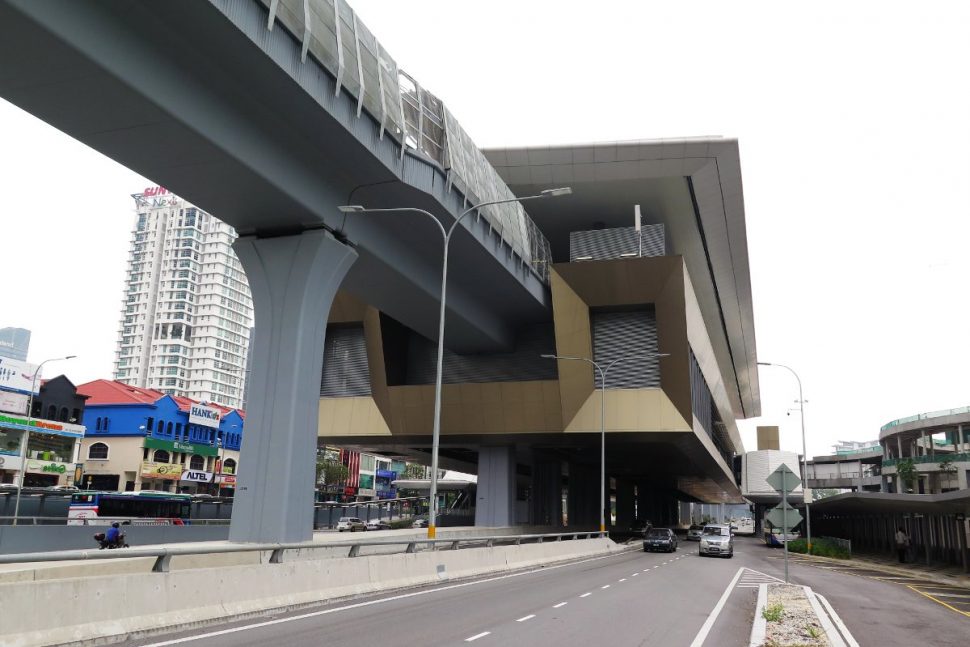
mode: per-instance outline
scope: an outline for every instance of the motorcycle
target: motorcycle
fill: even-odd
[[[106,533],[96,533],[93,537],[99,544],[99,549],[106,549],[127,548],[130,546],[126,541],[126,535],[123,531],[119,533],[114,541],[108,541]]]

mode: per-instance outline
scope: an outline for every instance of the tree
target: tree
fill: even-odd
[[[902,483],[908,486],[909,491],[913,491],[915,479],[918,479],[918,472],[915,463],[912,459],[900,459],[896,465],[896,469],[897,483]]]
[[[349,470],[347,466],[335,459],[322,456],[318,456],[316,467],[316,482],[318,485],[327,484],[333,485],[343,483],[349,478]]]

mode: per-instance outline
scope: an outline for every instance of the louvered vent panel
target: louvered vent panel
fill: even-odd
[[[666,254],[664,224],[643,225],[640,234],[642,241],[642,251],[639,250],[637,233],[634,227],[570,232],[570,261],[585,260],[606,260],[620,258],[626,255],[649,257],[662,256]]]
[[[365,396],[371,394],[369,371],[363,326],[343,327],[328,327],[325,340],[324,359],[320,393],[321,397],[342,397]]]
[[[591,313],[591,319],[595,360],[605,368],[606,364],[625,356],[642,354],[646,355],[658,353],[655,316],[652,310]],[[660,387],[659,358],[642,359],[630,358],[616,363],[609,371],[607,377],[607,389]],[[596,388],[601,388],[601,380],[597,370],[596,375]]]

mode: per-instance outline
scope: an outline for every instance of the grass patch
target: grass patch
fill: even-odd
[[[775,603],[767,606],[762,612],[762,614],[764,619],[769,622],[778,622],[781,620],[784,610],[784,606],[780,603]]]
[[[818,628],[813,625],[809,625],[805,628],[810,637],[817,640],[821,637],[821,632]]]
[[[832,541],[825,538],[817,538],[813,540],[811,554],[827,557],[842,559],[848,559],[852,556],[847,550]],[[791,552],[804,554],[808,552],[806,539],[800,538],[788,542],[788,548]]]

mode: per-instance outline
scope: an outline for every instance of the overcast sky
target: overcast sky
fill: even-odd
[[[350,3],[400,65],[446,103],[480,147],[519,146],[706,135],[737,137],[740,142],[759,359],[792,365],[804,381],[809,454],[825,453],[837,439],[874,439],[885,422],[915,413],[970,404],[966,256],[970,233],[970,3],[817,2],[801,5],[774,2],[648,3],[490,0],[486,2],[357,0]],[[0,324],[32,329],[31,361],[72,353],[80,357],[60,366],[75,382],[110,376],[133,210],[130,195],[151,183],[0,100],[0,186],[4,269]],[[794,379],[781,369],[761,369],[762,418],[741,423],[746,449],[754,449],[755,424],[781,424],[783,449],[801,450],[799,427]]]

